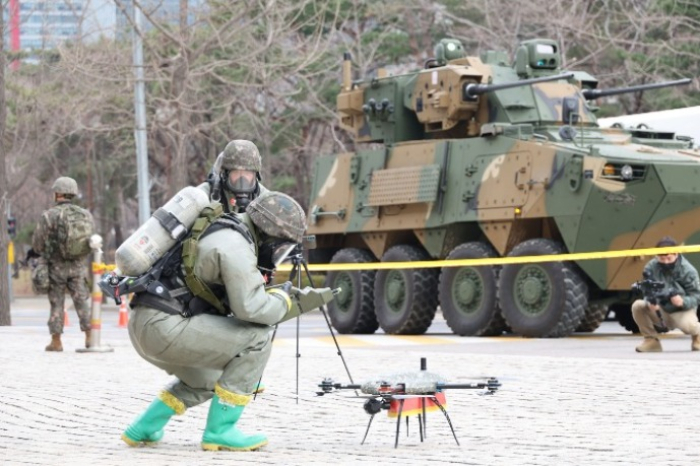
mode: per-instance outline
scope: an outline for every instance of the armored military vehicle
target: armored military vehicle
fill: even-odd
[[[371,79],[352,81],[350,56],[344,58],[342,89],[337,98],[341,126],[353,136],[361,150],[321,157],[316,162],[309,211],[309,233],[316,235],[317,247],[310,261],[355,265],[376,262],[407,262],[452,259],[514,257],[649,248],[666,234],[688,244],[700,243],[700,152],[693,149],[693,139],[650,129],[599,128],[595,115],[597,97],[690,83],[690,79],[618,89],[598,89],[598,81],[587,72],[562,70],[558,43],[543,38],[524,42],[517,48],[513,64],[503,52],[488,52],[479,57],[466,57],[459,41],[444,39],[435,48],[435,56],[418,71],[389,77],[381,72]],[[372,333],[380,327],[390,334],[422,334],[429,328],[439,305],[449,327],[458,335],[498,335],[505,331],[532,337],[564,337],[576,331],[594,331],[613,307],[625,326],[634,327],[629,311],[631,283],[639,279],[648,257],[633,256],[610,259],[450,267],[331,271],[327,276],[327,286],[343,288],[329,308],[331,322],[340,333]],[[697,254],[687,257],[698,267]]]

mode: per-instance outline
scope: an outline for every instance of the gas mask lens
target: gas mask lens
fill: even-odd
[[[276,268],[289,257],[292,255],[297,245],[296,243],[286,242],[277,245],[274,249],[272,255],[272,261]]]
[[[243,170],[231,170],[228,175],[226,184],[228,189],[235,193],[253,193],[256,187],[256,173],[251,171]]]

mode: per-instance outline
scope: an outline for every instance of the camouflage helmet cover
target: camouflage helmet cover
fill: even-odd
[[[260,154],[255,144],[247,140],[232,140],[226,146],[222,154],[222,161],[221,168],[225,170],[245,170],[252,171],[259,173],[262,168],[262,163]]]
[[[306,229],[306,216],[302,208],[294,199],[287,195],[279,192],[270,191],[262,194],[252,201],[247,208],[246,211],[255,225],[261,230],[269,236],[286,239],[301,244],[303,235]]]
[[[56,179],[52,187],[54,194],[66,194],[75,196],[79,195],[77,182],[72,178],[63,176]]]

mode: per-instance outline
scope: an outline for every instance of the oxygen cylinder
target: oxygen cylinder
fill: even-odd
[[[189,186],[180,191],[162,207],[155,211],[151,217],[120,245],[115,254],[116,265],[123,275],[130,276],[138,276],[145,272],[172,247],[182,238],[186,235],[203,209],[210,204],[208,196],[204,191],[195,187]]]

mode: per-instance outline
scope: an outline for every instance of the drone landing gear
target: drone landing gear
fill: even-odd
[[[453,425],[444,405],[446,401],[444,392],[440,392],[433,395],[393,395],[388,407],[389,411],[389,417],[397,417],[395,444],[396,449],[398,446],[402,416],[405,416],[406,422],[406,430],[408,436],[409,424],[409,417],[414,414],[418,417],[420,440],[422,443],[427,436],[427,412],[439,409],[445,417],[450,428],[457,445],[460,445],[453,427]],[[365,406],[365,410],[371,414],[364,437],[361,444],[364,444],[370,429],[374,417],[380,410],[373,410],[373,405],[381,409],[382,403],[379,399],[369,399]]]

